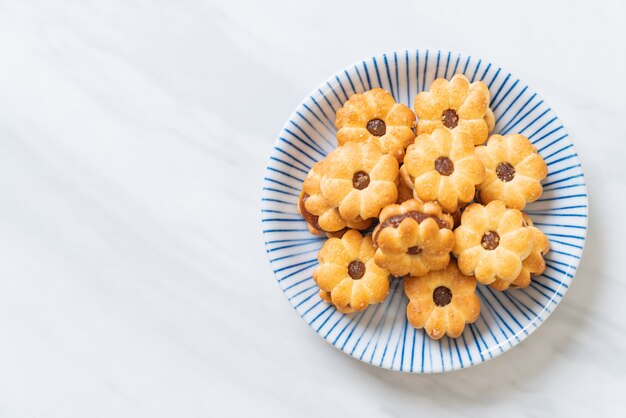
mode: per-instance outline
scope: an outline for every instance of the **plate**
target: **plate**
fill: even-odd
[[[371,57],[349,67],[326,80],[298,105],[277,138],[266,169],[262,197],[262,222],[265,247],[278,284],[296,311],[324,340],[351,356],[372,365],[397,371],[423,373],[442,372],[465,368],[485,362],[511,349],[525,339],[543,323],[561,301],[572,282],[583,251],[587,228],[588,201],[584,175],[573,144],[563,124],[550,107],[531,87],[498,65],[467,55],[445,51],[420,49],[393,52]],[[437,341],[429,339],[424,331],[413,329],[406,319],[407,297],[403,294],[402,279],[392,279],[386,300],[359,313],[344,315],[321,300],[311,274],[317,264],[317,254],[325,239],[310,235],[296,208],[302,183],[312,165],[336,148],[335,112],[350,96],[377,87],[389,90],[396,100],[412,108],[416,93],[429,89],[431,82],[440,77],[450,78],[457,73],[462,73],[472,81],[482,80],[488,85],[496,121],[494,134],[522,133],[530,139],[548,165],[548,177],[543,181],[544,193],[539,200],[528,205],[525,211],[550,239],[551,250],[546,259],[547,268],[544,274],[535,278],[529,288],[499,292],[479,284],[476,291],[481,301],[481,315],[475,323],[465,327],[464,333],[457,339],[444,338]]]

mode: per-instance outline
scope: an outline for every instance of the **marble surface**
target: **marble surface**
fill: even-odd
[[[622,1],[588,2],[385,2],[297,2],[116,1],[0,2],[0,417],[63,417],[398,416],[551,416],[626,415],[626,318],[624,260],[626,225],[618,218],[626,202],[626,136],[621,125],[626,116],[626,91],[623,79],[626,7]],[[322,341],[296,314],[275,283],[262,244],[259,210],[262,173],[275,137],[288,115],[305,95],[334,72],[363,57],[393,49],[418,47],[450,49],[485,57],[508,68],[540,92],[563,120],[576,146],[586,174],[590,203],[588,240],[580,269],[567,296],[549,320],[519,347],[481,366],[443,375],[411,375],[377,369],[354,360]]]

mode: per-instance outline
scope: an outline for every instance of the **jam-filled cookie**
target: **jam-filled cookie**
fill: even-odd
[[[393,155],[398,161],[402,162],[406,148],[415,137],[414,129],[416,122],[416,116],[410,108],[402,104],[396,103],[391,94],[383,89],[376,88],[361,94],[355,94],[337,111],[335,124],[338,131],[337,136],[339,146],[349,142],[356,142],[375,141],[380,144],[384,152]]]
[[[381,211],[379,224],[374,231],[373,236],[374,243],[377,248],[374,259],[378,265],[389,270],[393,276],[403,276],[408,274],[412,276],[421,276],[432,270],[439,270],[445,268],[450,260],[450,252],[454,245],[454,234],[451,229],[453,222],[451,215],[443,214],[439,205],[434,202],[423,203],[412,199],[399,204],[388,205]]]
[[[357,217],[351,220],[347,220],[341,217],[337,208],[327,204],[321,193],[321,181],[323,174],[323,160],[313,165],[303,184],[303,189],[298,202],[298,209],[301,215],[306,222],[309,232],[316,235],[324,233],[330,236],[335,236],[344,232],[346,228],[356,229],[360,230],[368,228],[371,224],[371,220],[365,220]]]
[[[445,129],[437,129],[430,134],[422,134],[417,137],[414,143],[408,147],[402,168],[401,177],[414,191],[415,197],[423,201],[438,201],[445,212],[452,213],[462,206],[473,200],[476,186],[484,180],[484,166],[474,152],[474,146],[469,136],[463,131],[449,131]]]
[[[384,153],[378,144],[371,142],[362,143],[350,142],[337,148],[326,157],[320,183],[321,194],[324,200],[324,204],[337,209],[341,217],[347,221],[353,221],[363,219],[376,218],[384,206],[393,203],[397,200],[397,191],[396,180],[398,176],[398,164],[394,157]],[[313,213],[317,213],[307,203],[306,208]]]
[[[405,292],[410,301],[407,307],[407,319],[414,328],[424,328],[429,336],[434,339],[440,339],[446,334],[453,339],[460,336],[466,324],[475,322],[480,312],[480,302],[475,293],[476,285],[476,279],[472,276],[463,275],[457,267],[456,263],[451,262],[445,270],[432,271],[421,277],[409,277],[404,280],[404,286]]]
[[[481,81],[471,83],[464,75],[456,74],[449,82],[442,78],[435,80],[428,91],[421,92],[415,97],[414,108],[418,119],[417,128],[417,134],[430,133],[439,128],[445,128],[452,131],[465,130],[468,134],[473,144],[478,145],[484,143],[495,124],[495,118],[489,108],[490,94],[486,85]]]
[[[538,228],[534,226],[531,217],[523,213],[524,225],[532,231],[533,248],[528,256],[522,262],[522,267],[519,275],[510,283],[504,280],[498,279],[490,285],[494,289],[502,291],[509,287],[520,288],[529,287],[532,277],[543,273],[546,267],[544,256],[550,251],[550,243],[546,235]]]
[[[371,236],[363,237],[358,231],[350,230],[344,234],[342,238],[331,238],[327,240],[318,255],[319,266],[313,271],[313,278],[321,290],[320,297],[324,300],[334,305],[342,312],[361,311],[370,305],[382,302],[388,293],[389,285],[389,272],[376,264],[373,259],[375,251]]]
[[[488,203],[493,200],[502,200],[507,207],[522,210],[528,202],[532,202],[538,199],[542,193],[542,186],[540,181],[547,176],[547,165],[535,148],[525,136],[518,134],[504,135],[492,135],[486,145],[476,147],[476,154],[484,164],[486,173],[485,180],[478,186],[479,192],[479,200],[483,203]]]
[[[458,267],[464,274],[474,275],[478,281],[484,284],[490,284],[498,279],[510,283],[518,277],[522,268],[522,260],[529,256],[534,244],[531,229],[525,226],[522,214],[518,209],[507,209],[502,201],[495,200],[485,206],[476,203],[467,207],[461,216],[461,224],[455,231],[455,245],[453,252],[458,259]]]

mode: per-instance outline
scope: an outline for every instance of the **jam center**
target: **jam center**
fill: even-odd
[[[355,280],[358,280],[362,278],[365,273],[365,265],[361,261],[355,260],[350,263],[348,267],[348,273],[351,278]]]
[[[378,137],[385,135],[386,131],[386,125],[384,121],[380,119],[373,119],[369,121],[368,122],[366,127],[370,134],[371,134]]]
[[[409,247],[407,250],[407,254],[412,255],[417,255],[421,253],[422,249],[418,246],[412,246],[414,247]]]
[[[440,286],[434,289],[433,296],[433,300],[436,305],[440,307],[444,307],[450,303],[452,299],[452,294],[451,290],[447,287],[443,286]]]
[[[515,169],[510,163],[506,162],[502,162],[497,165],[496,170],[497,177],[504,182],[509,182],[514,178],[515,174]]]
[[[362,171],[359,171],[353,175],[352,183],[354,188],[360,190],[364,189],[368,186],[370,182],[370,178],[368,174]]]
[[[445,127],[446,127],[450,129],[454,129],[458,124],[459,119],[458,115],[456,111],[452,109],[446,109],[442,114],[442,121]]]
[[[454,171],[454,164],[448,157],[442,156],[438,157],[435,161],[435,169],[442,175],[447,176],[451,175]]]
[[[489,250],[493,250],[497,248],[499,244],[500,238],[497,232],[493,231],[487,231],[483,236],[481,240],[481,244],[484,249]]]

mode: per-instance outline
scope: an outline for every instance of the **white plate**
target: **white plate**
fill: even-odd
[[[353,357],[376,366],[400,371],[424,373],[450,371],[482,363],[507,351],[521,342],[540,326],[560,302],[571,283],[582,255],[587,229],[587,193],[582,169],[573,145],[562,123],[546,102],[525,83],[498,66],[481,59],[445,51],[428,50],[395,51],[366,59],[329,78],[299,104],[279,135],[266,170],[262,200],[262,216],[264,241],[278,284],[299,315],[326,341]],[[344,315],[322,301],[311,275],[317,264],[317,253],[325,240],[310,234],[296,207],[303,180],[313,164],[320,160],[336,146],[335,113],[350,96],[378,86],[390,91],[396,100],[411,107],[416,93],[428,89],[432,81],[439,77],[449,78],[456,73],[464,73],[471,81],[484,80],[491,93],[491,105],[497,121],[494,133],[522,133],[536,145],[550,172],[543,182],[544,195],[525,210],[550,239],[552,249],[546,258],[547,267],[544,274],[535,278],[529,288],[499,292],[478,284],[477,292],[481,302],[481,315],[474,324],[467,326],[460,338],[435,341],[429,339],[423,330],[414,330],[406,320],[407,300],[403,293],[401,280],[392,280],[389,294],[383,303],[356,314]]]

